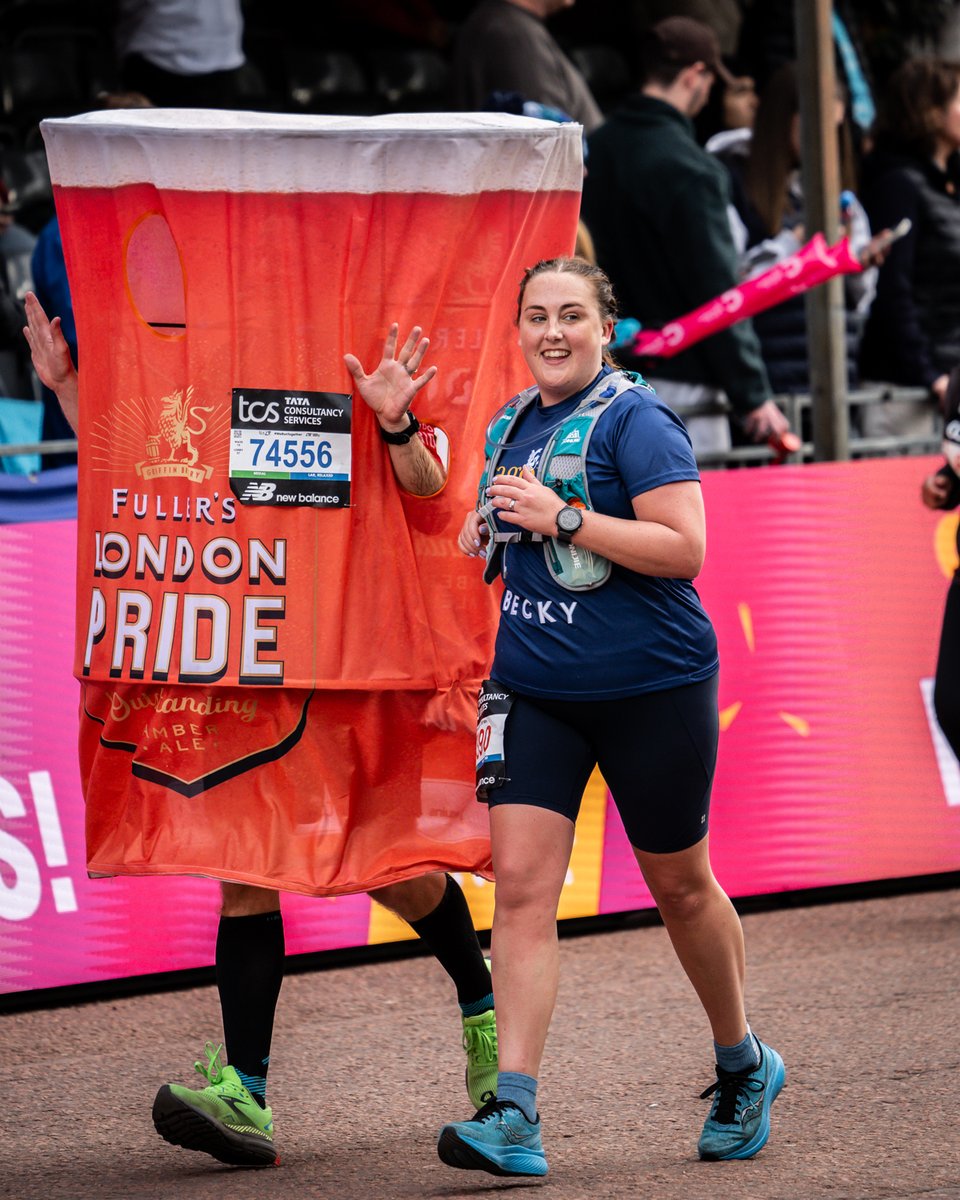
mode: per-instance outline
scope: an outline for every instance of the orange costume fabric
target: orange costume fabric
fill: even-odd
[[[454,541],[481,467],[483,430],[493,411],[525,382],[511,319],[522,268],[574,245],[582,170],[578,127],[483,114],[337,118],[157,109],[94,113],[43,124],[81,345],[80,495],[75,673],[81,681],[80,756],[86,807],[88,870],[94,874],[198,874],[319,895],[357,891],[440,869],[490,874],[486,813],[473,797],[474,700],[492,649],[498,593],[481,585],[476,562],[459,556]],[[441,494],[422,498],[401,493],[372,415],[352,391],[342,355],[350,350],[371,370],[392,321],[425,328],[440,375],[418,398],[417,412],[448,448],[450,476]]]

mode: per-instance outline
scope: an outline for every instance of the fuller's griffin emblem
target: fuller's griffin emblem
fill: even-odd
[[[147,460],[136,464],[137,474],[146,479],[181,475],[196,482],[209,478],[213,467],[199,462],[200,452],[193,440],[201,438],[207,429],[207,419],[203,414],[214,412],[214,406],[197,404],[194,400],[194,389],[192,385],[185,390],[178,390],[162,398],[156,433],[146,438]],[[160,454],[163,443],[168,449],[167,455]]]
[[[194,387],[189,386],[185,394],[180,390],[163,398],[159,422],[159,434],[169,444],[170,452],[167,462],[181,461],[192,467],[198,462],[199,454],[192,441],[193,437],[198,437],[205,432],[207,425],[205,418],[199,414],[213,412],[213,406],[199,406],[193,402]],[[181,452],[186,447],[185,457]]]

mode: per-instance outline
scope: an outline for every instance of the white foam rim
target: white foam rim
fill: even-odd
[[[498,113],[441,113],[385,114],[370,117],[264,113],[186,109],[127,109],[99,111],[41,122],[52,183],[66,187],[114,187],[146,182],[170,190],[297,193],[322,192],[472,194],[487,191],[579,191],[582,181],[582,126]]]

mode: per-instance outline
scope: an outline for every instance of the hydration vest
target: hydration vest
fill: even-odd
[[[483,577],[490,584],[501,571],[504,545],[513,542],[542,542],[547,567],[556,582],[568,590],[580,591],[597,588],[608,580],[612,570],[610,560],[572,543],[562,543],[552,536],[515,529],[500,529],[497,524],[497,510],[487,498],[486,489],[495,476],[496,468],[516,421],[537,399],[540,389],[534,386],[519,393],[497,412],[488,426],[485,445],[485,464],[478,490],[478,510],[489,528],[488,555]],[[638,374],[619,370],[602,376],[570,415],[561,422],[548,438],[535,472],[540,482],[556,491],[565,504],[591,511],[586,465],[587,449],[597,422],[617,396],[636,387],[649,387]]]

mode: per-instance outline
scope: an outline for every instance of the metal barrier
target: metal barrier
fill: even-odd
[[[65,453],[77,453],[78,443],[76,439],[63,439],[61,440],[52,440],[36,443],[0,445],[0,458],[22,455],[49,455]]]
[[[934,454],[940,452],[942,437],[942,418],[937,414],[934,423],[934,432],[928,437],[864,437],[857,432],[856,412],[861,408],[896,401],[923,401],[931,399],[929,392],[923,388],[902,387],[884,383],[870,383],[847,394],[846,401],[850,415],[849,457],[855,458]],[[813,441],[805,440],[795,453],[782,456],[765,444],[738,446],[726,450],[697,453],[698,465],[705,469],[719,469],[735,467],[767,465],[782,461],[796,463],[815,461]],[[812,405],[812,398],[807,394],[775,395],[774,400],[788,418],[792,430],[799,433],[809,423],[806,419]],[[695,416],[731,416],[732,410],[727,401],[676,407],[677,414],[683,419]]]

